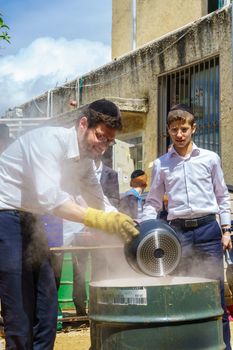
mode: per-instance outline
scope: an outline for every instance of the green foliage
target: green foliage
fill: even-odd
[[[9,28],[5,23],[3,19],[3,16],[0,12],[0,40],[3,40],[9,43],[10,43],[10,37],[8,33]]]

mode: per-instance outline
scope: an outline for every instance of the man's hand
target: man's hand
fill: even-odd
[[[230,231],[229,233],[227,232],[223,234],[222,237],[223,250],[225,251],[227,249],[231,250],[232,248],[231,233]]]
[[[135,225],[134,221],[128,216],[122,213],[118,212],[105,212],[101,210],[97,210],[92,208],[88,208],[85,214],[84,219],[84,225],[102,230],[106,232],[106,233],[115,234],[119,235],[127,244],[135,237],[139,234],[139,232]]]

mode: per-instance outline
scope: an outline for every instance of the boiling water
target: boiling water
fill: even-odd
[[[90,285],[93,287],[129,287],[154,286],[175,285],[184,284],[205,283],[211,281],[210,279],[195,277],[170,276],[162,277],[141,277],[141,276],[137,278],[124,278],[104,280],[96,282],[92,282]]]

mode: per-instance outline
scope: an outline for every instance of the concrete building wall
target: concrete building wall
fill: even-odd
[[[233,125],[232,112],[233,108],[232,97],[232,55],[231,38],[232,34],[231,23],[231,8],[227,7],[221,11],[213,13],[183,28],[126,55],[82,77],[82,84],[77,91],[77,80],[72,81],[63,88],[59,88],[53,92],[53,116],[64,114],[60,117],[52,119],[63,124],[70,125],[79,112],[68,104],[70,99],[78,99],[81,104],[85,104],[95,99],[104,97],[116,100],[122,111],[125,127],[121,133],[129,134],[141,130],[144,140],[144,160],[143,167],[147,170],[153,160],[157,157],[158,135],[158,86],[158,76],[197,62],[206,58],[218,55],[220,63],[220,135],[222,163],[227,183],[233,185],[233,174],[232,170],[233,158],[233,139],[232,135]],[[30,116],[41,115],[37,107],[46,114],[48,107],[48,93],[36,99],[37,106],[31,101],[22,106],[25,117]]]
[[[166,1],[154,0],[139,1],[137,3],[137,46],[139,47],[144,44],[150,41],[160,37],[167,33],[175,30],[207,14],[207,0],[175,0],[177,1],[169,0]]]
[[[132,7],[131,0],[112,0],[112,59],[132,50]]]
[[[152,40],[156,39],[189,23],[207,14],[208,8],[208,0],[168,0],[164,1],[156,0],[135,0],[136,6],[136,46],[139,47]],[[118,57],[132,50],[132,4],[133,0],[113,0],[112,23],[112,57]]]

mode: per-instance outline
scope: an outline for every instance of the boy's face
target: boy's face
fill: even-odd
[[[184,149],[188,147],[192,140],[192,136],[195,132],[196,128],[196,124],[195,123],[192,127],[188,121],[182,122],[184,121],[173,121],[168,128],[168,132],[175,148],[175,149],[179,150],[180,149]]]

